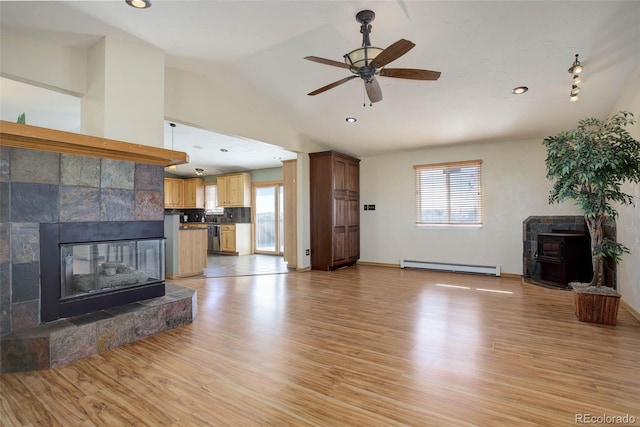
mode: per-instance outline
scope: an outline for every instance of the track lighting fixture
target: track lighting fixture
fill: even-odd
[[[575,59],[572,65],[569,69],[568,72],[572,74],[579,74],[583,71],[583,67],[578,59],[579,55],[580,54],[575,54]]]
[[[573,77],[572,85],[570,93],[570,102],[575,102],[579,100],[578,94],[581,89],[578,85],[583,81],[580,75],[584,68],[580,62],[578,58],[580,54],[575,54],[575,59],[568,71]]]
[[[204,174],[204,170],[201,168],[195,168],[195,171],[196,175],[201,176]]]

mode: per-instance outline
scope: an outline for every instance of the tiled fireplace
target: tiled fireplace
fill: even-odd
[[[2,352],[0,372],[51,367],[114,347],[191,321],[195,315],[195,292],[182,288],[164,284],[164,229],[163,166],[124,160],[11,147],[1,144],[0,149],[0,341]],[[114,294],[105,304],[95,297]],[[52,309],[52,298],[58,300]],[[53,288],[45,287],[53,282]]]
[[[165,295],[164,270],[164,221],[115,221],[113,222],[63,223],[40,224],[40,249],[41,253],[40,272],[41,318],[43,322],[85,314],[159,296]]]
[[[550,233],[556,233],[561,232],[582,234],[588,237],[588,232],[585,221],[583,216],[530,216],[523,221],[523,278],[526,282],[551,288],[558,289],[558,285],[546,283],[541,276],[542,270],[539,255],[538,236]],[[615,288],[616,278],[615,265],[607,260],[605,260],[605,273],[607,277],[607,283],[613,283]],[[616,237],[616,228],[615,223],[605,224],[605,236],[615,241]]]

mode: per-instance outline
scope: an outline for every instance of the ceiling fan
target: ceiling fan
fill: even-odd
[[[349,69],[354,75],[342,79],[308,93],[310,97],[326,91],[358,77],[364,81],[366,92],[371,103],[382,101],[382,92],[376,76],[399,78],[415,80],[436,80],[441,76],[440,72],[427,70],[399,68],[383,68],[388,64],[405,54],[416,45],[410,41],[401,39],[384,49],[371,46],[369,35],[372,28],[370,24],[375,18],[375,13],[370,10],[364,10],[356,13],[356,21],[362,25],[360,31],[363,35],[362,47],[344,55],[344,63],[314,56],[308,56],[304,59],[328,65]]]

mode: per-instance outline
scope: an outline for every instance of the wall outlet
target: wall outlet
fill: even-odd
[[[364,206],[364,210],[367,211],[368,210],[368,206],[370,205],[365,204]]]
[[[368,206],[368,210],[375,210],[376,208],[375,204],[369,204]]]
[[[305,251],[305,255],[308,256],[310,256],[310,249],[306,249]]]

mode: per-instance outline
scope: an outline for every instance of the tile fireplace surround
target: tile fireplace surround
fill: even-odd
[[[165,296],[132,303],[72,318],[41,322],[40,255],[40,224],[92,222],[137,221],[160,221],[164,220],[163,171],[165,166],[187,162],[186,154],[163,149],[0,121],[0,351],[0,373],[49,368],[116,347],[156,333],[192,322],[196,314],[196,291],[167,284]]]

